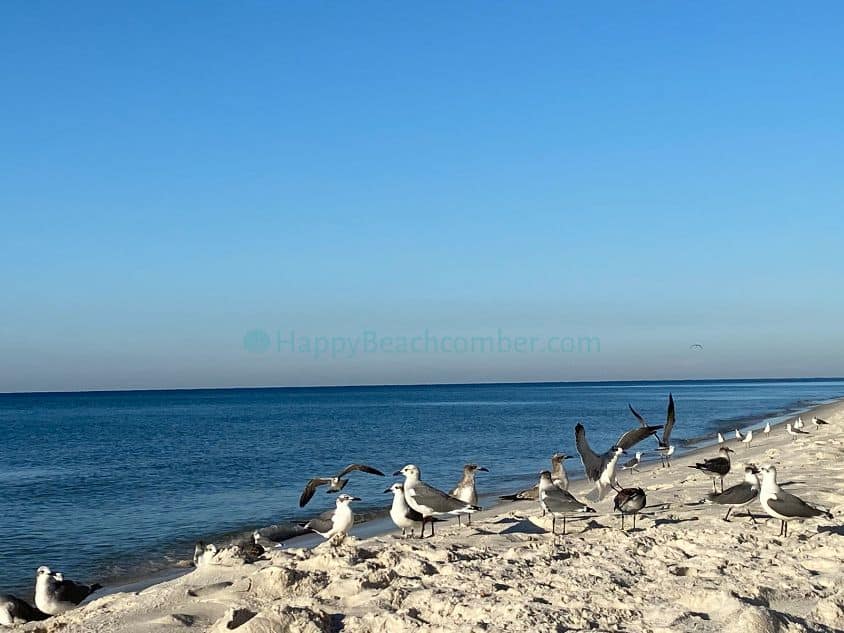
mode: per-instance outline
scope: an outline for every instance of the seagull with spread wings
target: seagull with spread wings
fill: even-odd
[[[598,501],[603,499],[610,489],[615,489],[617,485],[616,472],[620,455],[638,443],[656,433],[663,426],[642,426],[626,431],[610,449],[601,454],[595,453],[591,448],[586,437],[586,432],[583,424],[578,423],[575,428],[575,443],[583,464],[587,479],[596,484]]]
[[[670,467],[670,456],[673,452],[670,442],[670,436],[676,421],[675,406],[672,394],[670,392],[666,419],[661,438],[657,433],[653,433],[658,442],[658,446],[657,450],[660,454],[662,465]],[[639,422],[641,427],[648,427],[647,420],[633,408],[631,404],[628,404],[629,409]]]
[[[337,474],[330,477],[318,477],[310,479],[307,483],[300,497],[299,503],[299,507],[304,507],[310,500],[318,487],[327,484],[329,487],[326,493],[332,493],[339,492],[345,487],[349,480],[343,477],[354,471],[358,471],[383,477],[384,473],[372,467],[362,464],[350,464]]]

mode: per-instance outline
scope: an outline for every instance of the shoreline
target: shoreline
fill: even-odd
[[[127,576],[116,582],[106,583],[98,598],[118,593],[142,591],[157,584],[181,577],[194,571],[189,559],[183,559],[172,565],[163,567],[151,573]],[[768,412],[740,419],[757,421],[760,428],[766,420],[771,421],[772,437],[776,429],[782,429],[785,423],[798,415],[809,415],[819,410],[839,404],[844,405],[844,395],[804,407],[790,407],[786,410]],[[381,515],[355,524],[350,534],[356,538],[363,541],[384,536],[391,536],[399,533],[389,518],[389,511],[386,507]],[[474,514],[473,519],[485,519],[516,508],[529,507],[533,502],[512,502],[499,499],[499,492],[480,494],[480,503],[484,509]],[[672,466],[684,467],[699,455],[717,445],[714,435],[704,443],[696,441],[687,449],[680,449],[672,459]],[[571,491],[578,496],[585,495],[592,488],[585,478],[578,456],[575,456],[569,474]],[[317,535],[305,533],[285,540],[282,551],[316,547],[324,540]],[[658,456],[646,460],[645,455],[638,470],[641,475],[661,470]],[[730,420],[730,436],[726,437],[726,444],[732,447],[740,456],[742,448],[732,434],[732,429],[737,427],[746,430],[756,426],[737,424]],[[224,547],[247,535],[248,530],[228,534],[214,542]],[[512,491],[500,492],[504,494],[531,486],[531,479],[525,478],[524,483],[515,485]],[[444,528],[458,524],[454,518],[440,525]],[[627,473],[619,470],[619,477],[622,481],[628,478]],[[761,436],[753,441],[761,442]],[[652,447],[646,452],[654,453]],[[551,466],[543,463],[542,468]]]

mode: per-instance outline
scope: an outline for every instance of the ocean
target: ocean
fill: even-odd
[[[446,489],[456,484],[465,462],[475,462],[490,469],[477,480],[484,501],[533,483],[554,450],[575,453],[573,426],[583,420],[592,447],[602,452],[636,422],[626,408],[629,401],[653,424],[663,424],[669,391],[675,395],[678,421],[672,438],[681,452],[712,441],[717,430],[754,427],[844,394],[843,379],[796,380],[570,383],[198,390],[27,394],[0,394],[0,591],[31,597],[36,567],[46,564],[73,579],[115,584],[153,574],[191,557],[194,540],[220,540],[258,527],[296,523],[333,506],[334,496],[319,491],[304,510],[297,506],[302,486],[310,476],[331,474],[351,462],[365,462],[387,473],[385,478],[355,472],[346,490],[362,498],[355,510],[368,517],[376,517],[388,507],[391,497],[382,493],[394,479],[390,474],[409,462],[420,466],[424,480]],[[583,475],[579,460],[567,462],[571,475]],[[649,439],[640,446],[652,450],[656,443]]]

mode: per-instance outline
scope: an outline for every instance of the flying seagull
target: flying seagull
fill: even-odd
[[[690,349],[693,350],[698,351],[703,350],[703,346],[700,344],[692,344],[691,346],[690,344]]]
[[[420,469],[412,464],[408,464],[399,471],[394,472],[394,476],[405,475],[404,492],[405,498],[409,507],[420,513],[423,517],[422,533],[424,534],[424,522],[431,522],[431,536],[435,535],[432,517],[449,514],[453,515],[466,514],[481,510],[477,505],[469,504],[438,489],[420,480]]]
[[[624,530],[624,517],[629,514],[633,516],[633,529],[635,530],[636,517],[638,513],[646,504],[646,498],[645,491],[641,488],[634,487],[630,488],[622,488],[616,495],[614,501],[614,510],[620,512],[622,524],[622,530]]]
[[[609,490],[616,486],[616,471],[620,455],[628,449],[657,432],[662,426],[641,426],[627,431],[621,435],[615,445],[605,452],[599,455],[592,450],[588,442],[583,424],[578,423],[575,428],[575,443],[583,464],[587,479],[596,484],[598,500],[602,500]]]
[[[451,492],[451,496],[459,499],[471,505],[477,505],[478,499],[475,481],[476,473],[480,471],[485,472],[489,472],[487,468],[478,466],[477,464],[472,463],[464,465],[462,478]],[[471,515],[467,515],[467,524],[471,526]],[[461,515],[458,513],[458,524],[461,525]]]
[[[39,610],[49,615],[58,615],[74,608],[90,595],[103,587],[99,584],[87,585],[64,579],[61,573],[51,571],[49,567],[41,566],[36,571],[35,604]]]
[[[762,480],[759,498],[763,509],[771,516],[782,521],[779,536],[788,537],[788,521],[799,520],[821,516],[833,519],[832,514],[827,510],[810,505],[799,498],[782,490],[776,482],[776,469],[773,465],[762,468]]]
[[[722,446],[719,450],[719,457],[707,459],[702,462],[688,467],[697,469],[710,475],[713,479],[713,487],[715,492],[717,492],[715,478],[720,477],[721,481],[721,490],[724,491],[723,482],[725,477],[730,471],[731,464],[729,455],[733,450],[726,446]]]
[[[655,438],[657,439],[658,445],[657,451],[660,453],[662,465],[670,467],[670,461],[667,457],[667,453],[671,450],[670,437],[674,425],[676,421],[675,405],[672,394],[670,392],[667,410],[666,422],[663,428],[662,436],[654,433]],[[647,421],[628,402],[628,406],[631,412],[637,419],[642,427],[648,427]]]
[[[339,534],[346,535],[354,523],[354,516],[350,504],[351,501],[360,501],[360,498],[351,496],[345,493],[340,495],[336,498],[335,505],[335,509],[324,512],[320,516],[301,525],[306,529],[316,533],[328,540]]]
[[[350,464],[337,474],[331,477],[319,477],[310,479],[307,483],[300,497],[299,503],[299,507],[304,507],[310,500],[319,486],[328,484],[329,488],[326,492],[329,493],[339,492],[345,487],[349,480],[343,477],[354,471],[358,471],[383,477],[384,473],[372,467],[362,464]]]
[[[566,518],[568,514],[577,513],[595,513],[594,509],[579,501],[569,492],[560,488],[553,483],[550,472],[546,470],[540,472],[539,491],[539,501],[543,511],[552,514],[552,534],[556,534],[556,521],[558,514],[563,516],[563,534],[566,534]]]
[[[728,507],[727,513],[722,520],[729,521],[729,516],[733,509],[748,506],[759,496],[760,484],[758,477],[759,469],[752,465],[745,466],[745,477],[742,483],[729,487],[721,493],[716,492],[707,494],[707,500],[715,504]],[[754,523],[756,522],[752,513],[748,510],[748,515]]]

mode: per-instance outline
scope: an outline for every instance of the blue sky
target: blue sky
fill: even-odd
[[[0,6],[0,68],[4,77],[0,107],[0,264],[4,291],[0,300],[0,391],[157,387],[844,375],[842,264],[844,9],[840,4],[732,3],[384,3],[100,3],[18,2]],[[292,329],[298,337],[443,336],[599,337],[600,353],[370,353],[336,358],[244,348],[244,334],[258,329],[274,340]]]

